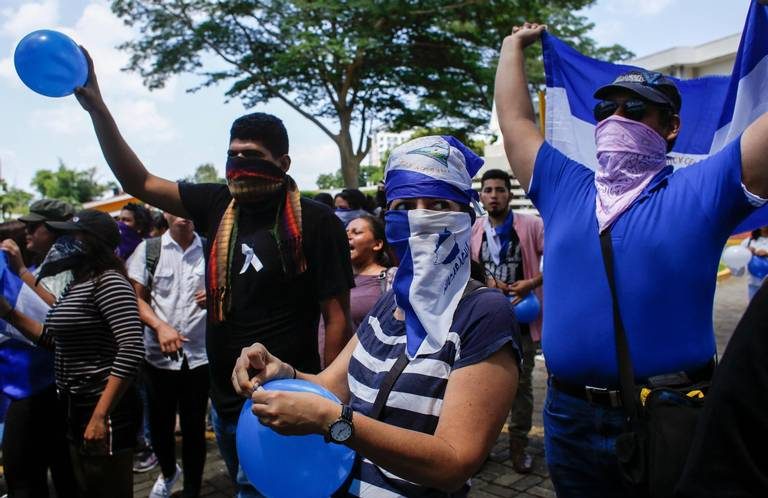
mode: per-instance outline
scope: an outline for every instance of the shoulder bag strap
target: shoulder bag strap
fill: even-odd
[[[404,349],[386,376],[380,387],[369,416],[375,419],[379,419],[389,395],[396,381],[409,362],[405,349]],[[466,296],[485,286],[477,280],[470,279],[464,290],[461,300],[463,301]]]
[[[145,264],[149,277],[146,287],[150,291],[152,287],[152,283],[159,259],[161,248],[161,237],[155,237],[146,240],[145,255]]]
[[[603,259],[611,294],[612,303],[615,341],[619,371],[621,400],[626,416],[631,423],[637,416],[637,405],[635,397],[635,389],[634,375],[630,353],[626,334],[619,308],[615,281],[613,252],[610,227],[600,234],[600,242]]]

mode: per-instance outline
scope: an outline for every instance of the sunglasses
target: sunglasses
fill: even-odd
[[[227,150],[227,156],[231,158],[235,157],[254,158],[262,158],[263,154],[261,151],[252,149],[247,149],[238,151],[232,150]]]
[[[25,223],[25,231],[30,234],[33,234],[38,228],[44,224],[43,222],[27,222],[29,223]]]
[[[599,122],[614,114],[619,108],[623,108],[624,117],[635,121],[639,121],[643,119],[652,105],[643,100],[637,99],[630,99],[623,102],[624,103],[608,100],[604,100],[597,103],[593,110],[593,115],[596,121]],[[663,110],[671,113],[671,109],[666,107],[662,106]]]

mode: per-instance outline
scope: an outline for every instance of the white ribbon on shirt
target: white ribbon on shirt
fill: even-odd
[[[246,257],[244,263],[239,273],[242,274],[246,272],[249,266],[253,266],[256,272],[260,271],[263,267],[263,265],[259,258],[255,254],[253,249],[246,244],[242,242],[241,247],[242,254]]]

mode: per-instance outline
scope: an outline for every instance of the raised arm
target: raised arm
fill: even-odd
[[[765,113],[747,127],[742,136],[741,141],[742,169],[742,181],[750,192],[763,198],[768,198],[768,113]]]
[[[82,107],[89,113],[104,156],[109,166],[123,188],[128,193],[149,204],[180,217],[190,218],[182,204],[177,183],[150,174],[122,136],[101,95],[91,58],[85,49],[81,47],[88,61],[89,67],[89,76],[86,86],[76,88],[75,94]]]
[[[534,23],[526,23],[521,27],[515,26],[511,35],[505,37],[500,54],[495,83],[495,105],[506,154],[513,173],[525,190],[528,190],[537,153],[544,140],[536,123],[525,71],[525,62],[524,49],[539,39],[546,26]]]

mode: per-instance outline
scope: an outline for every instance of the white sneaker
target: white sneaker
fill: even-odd
[[[161,472],[151,490],[148,498],[166,498],[170,497],[174,486],[178,481],[182,475],[182,471],[179,465],[177,463],[174,475],[169,479],[165,479]]]

